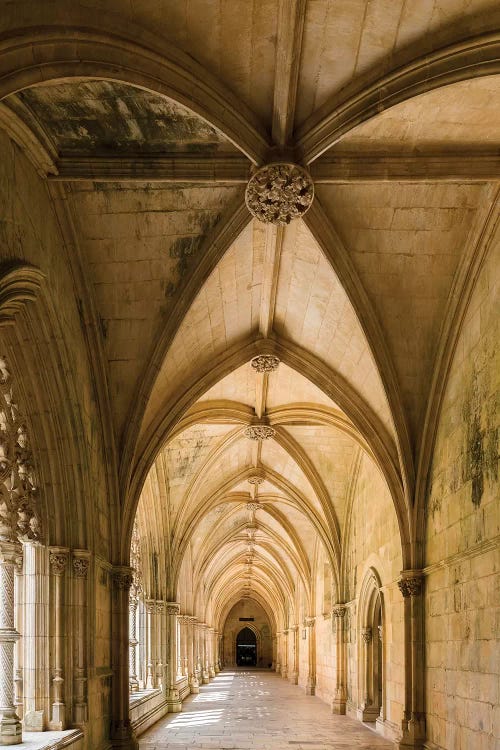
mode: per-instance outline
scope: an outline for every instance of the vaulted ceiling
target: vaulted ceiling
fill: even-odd
[[[167,552],[178,577],[189,553],[195,572],[193,607],[202,581],[221,611],[245,590],[265,602],[293,596],[299,580],[309,596],[311,571],[322,554],[339,576],[344,526],[356,465],[363,454],[383,476],[393,499],[405,548],[414,535],[414,505],[418,486],[425,482],[435,416],[471,267],[488,240],[489,223],[498,210],[500,147],[499,6],[495,0],[373,1],[286,0],[120,3],[93,3],[100,28],[93,30],[84,4],[54,2],[40,10],[44,31],[32,29],[34,49],[45,32],[40,50],[32,54],[12,42],[12,54],[26,60],[24,78],[15,81],[7,64],[1,90],[0,122],[30,157],[66,214],[83,263],[100,328],[123,498],[132,517],[140,494],[140,522]],[[281,157],[307,165],[315,182],[315,201],[303,220],[277,227],[254,220],[244,205],[244,188],[254,168]],[[244,428],[259,418],[275,428],[274,438],[260,442],[246,438]],[[250,364],[259,354],[274,354],[281,362],[275,371],[261,375]],[[21,23],[23,1],[4,9]]]

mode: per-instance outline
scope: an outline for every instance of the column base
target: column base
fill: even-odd
[[[20,744],[22,743],[22,725],[14,709],[10,710],[4,710],[0,719],[0,746],[4,746]]]
[[[189,680],[190,693],[194,694],[198,694],[200,692],[198,679],[197,679],[196,675],[192,674]]]
[[[402,750],[406,750],[410,748],[413,750],[423,750],[426,737],[425,715],[423,714],[412,713],[410,718],[403,719],[402,726],[402,738],[396,746]]]
[[[202,684],[209,684],[209,675],[207,671],[204,671],[202,674]]]
[[[315,685],[312,681],[308,681],[306,685],[305,692],[306,696],[307,695],[315,696]]]
[[[213,665],[212,664],[209,668],[209,676],[210,678],[214,678],[216,673]]]
[[[166,699],[168,713],[177,713],[182,711],[182,703],[180,699],[179,692],[177,689],[168,689]]]
[[[380,716],[380,707],[369,705],[357,710],[357,717],[359,721],[368,723],[375,722]]]
[[[290,682],[295,685],[299,684],[298,683],[298,672],[292,672],[290,676],[289,677]]]
[[[131,727],[129,720],[112,722],[111,733],[111,746],[113,749],[124,750],[139,750],[139,746],[138,741]]]
[[[346,715],[346,700],[342,699],[334,698],[332,702],[331,707],[332,713],[339,715]]]
[[[53,731],[63,731],[65,728],[65,705],[62,703],[54,703],[52,707],[52,718],[49,724],[49,729]]]
[[[288,675],[287,667],[283,667],[281,671],[281,676],[283,679],[287,679],[287,673]]]

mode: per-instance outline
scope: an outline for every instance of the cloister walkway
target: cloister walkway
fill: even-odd
[[[168,715],[140,737],[140,750],[190,750],[196,748],[225,750],[393,750],[393,745],[359,723],[347,717],[333,715],[328,705],[318,698],[305,695],[302,690],[270,672],[245,670],[223,671],[209,684],[201,687],[200,694],[191,696],[184,702],[182,713]]]

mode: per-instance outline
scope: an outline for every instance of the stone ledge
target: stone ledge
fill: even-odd
[[[71,746],[76,750],[80,750],[84,745],[79,743],[84,739],[84,733],[79,729],[68,729],[70,730],[58,731],[30,732],[23,731],[23,743],[13,746],[21,750],[60,750]]]
[[[130,699],[130,718],[133,729],[137,736],[141,734],[165,715],[168,711],[167,703],[161,689],[152,689],[133,694]]]

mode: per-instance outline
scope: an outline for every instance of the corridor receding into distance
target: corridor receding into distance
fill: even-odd
[[[298,750],[498,750],[500,739],[499,673],[500,669],[500,0],[0,0],[0,745],[39,750],[50,742],[71,750],[123,750],[183,748]]]
[[[189,750],[198,748],[218,750],[392,750],[394,745],[356,721],[335,716],[324,703],[303,694],[272,672],[236,670],[226,670],[217,675],[211,684],[202,687],[200,693],[186,701],[182,713],[165,719],[146,732],[140,739],[140,750]]]

